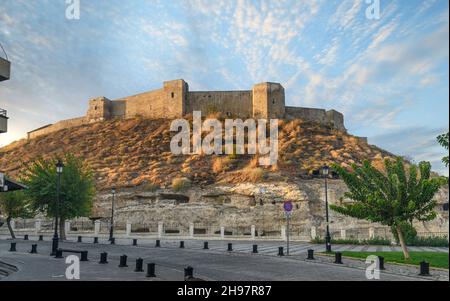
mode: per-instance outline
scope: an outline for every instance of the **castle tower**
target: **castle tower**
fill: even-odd
[[[89,100],[89,106],[86,117],[89,122],[102,121],[107,120],[111,118],[111,101],[108,99],[104,97],[98,97]]]
[[[187,96],[189,89],[188,84],[182,79],[178,79],[180,80],[165,81],[163,85],[163,96],[165,100],[165,112],[164,114],[166,118],[180,118],[186,114],[186,106]]]
[[[282,85],[278,83],[273,83],[265,82],[253,86],[253,118],[283,118],[285,113],[285,94],[284,89]]]

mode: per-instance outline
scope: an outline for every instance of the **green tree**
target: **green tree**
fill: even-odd
[[[72,218],[89,215],[91,211],[93,199],[95,192],[93,176],[92,170],[83,165],[83,161],[71,154],[67,154],[62,161],[65,165],[61,176],[59,216],[60,238],[65,240],[65,221]],[[26,166],[26,170],[23,175],[23,181],[28,187],[27,194],[29,197],[34,209],[44,213],[50,217],[55,217],[57,210],[57,180],[56,165],[58,158],[47,160],[41,158]]]
[[[334,165],[333,167],[345,182],[349,190],[344,196],[354,201],[341,206],[331,205],[331,209],[348,216],[380,223],[391,227],[396,230],[405,259],[410,259],[402,231],[402,224],[410,223],[414,220],[427,221],[434,219],[436,215],[434,210],[436,202],[433,198],[442,183],[439,179],[430,177],[431,164],[427,162],[421,162],[417,165],[406,165],[400,157],[396,161],[384,160],[385,172],[381,172],[365,160],[361,167],[353,164],[352,171],[348,171],[340,166]]]
[[[446,149],[448,152],[449,148],[449,132],[448,132],[445,134],[439,135],[437,138],[438,141],[440,145]],[[449,164],[449,156],[446,156],[442,158],[442,162],[444,163],[447,168]]]
[[[6,222],[12,239],[15,239],[16,237],[11,225],[11,220],[14,218],[30,218],[34,216],[34,211],[30,205],[23,191],[10,191],[12,192],[0,193],[0,209],[2,213],[6,216]]]

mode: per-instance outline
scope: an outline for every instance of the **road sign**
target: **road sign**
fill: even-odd
[[[285,211],[287,212],[291,212],[293,208],[293,205],[291,201],[285,201],[283,206]]]

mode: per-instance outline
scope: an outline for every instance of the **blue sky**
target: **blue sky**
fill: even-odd
[[[368,137],[370,142],[394,153],[432,162],[434,170],[448,175],[448,170],[439,161],[447,153],[437,145],[435,137],[449,129],[449,56],[449,5],[447,0],[401,1],[381,0],[380,20],[368,20],[365,12],[369,4],[363,0],[333,1],[328,0],[308,1],[241,1],[227,0],[157,1],[81,0],[80,20],[67,20],[65,0],[3,0],[0,9],[0,40],[12,62],[12,79],[0,84],[0,108],[7,109],[11,118],[9,133],[0,135],[0,146],[24,136],[26,132],[40,126],[60,120],[85,115],[88,98],[102,95],[112,99],[160,87],[163,80],[182,78],[189,82],[191,90],[215,90],[250,89],[254,83],[266,81],[281,82],[286,90],[287,105],[333,108],[344,113],[346,126],[351,134]]]

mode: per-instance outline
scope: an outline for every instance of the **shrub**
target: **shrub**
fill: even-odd
[[[230,158],[228,157],[216,157],[214,161],[212,167],[214,173],[221,173],[221,172],[229,170],[230,168],[231,163],[232,163]]]
[[[417,237],[412,241],[411,241],[406,245],[415,246],[419,246],[438,247],[449,247],[449,243],[447,238],[445,237]]]
[[[159,186],[156,184],[152,183],[148,183],[144,185],[144,190],[148,192],[155,192],[158,188],[159,190]]]
[[[244,172],[245,176],[249,181],[253,182],[257,182],[261,181],[264,177],[266,173],[264,169],[259,167],[257,168],[252,168],[246,167],[248,168],[245,168],[243,172]]]
[[[351,238],[347,239],[332,239],[331,242],[333,244],[340,244],[361,245],[391,245],[391,241],[388,239],[376,237],[375,238],[362,240],[354,239]],[[320,244],[324,244],[325,240],[319,237],[314,238],[316,239],[311,240],[312,243]]]
[[[180,191],[188,189],[191,185],[191,181],[189,179],[185,178],[176,178],[172,180],[172,189],[175,191]]]

